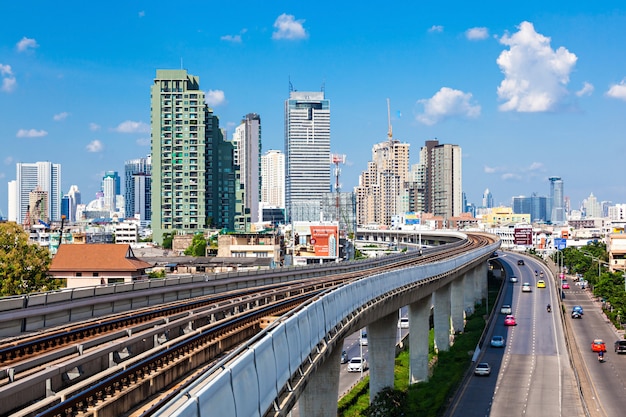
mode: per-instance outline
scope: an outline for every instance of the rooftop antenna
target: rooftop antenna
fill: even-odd
[[[388,122],[388,137],[391,142],[392,140],[392,128],[390,114],[390,101],[388,97],[387,99],[387,104]]]
[[[290,77],[288,78],[289,82],[288,80],[289,84],[289,92],[293,92],[294,90],[293,85],[290,79]]]

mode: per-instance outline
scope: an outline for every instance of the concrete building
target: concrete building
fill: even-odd
[[[530,214],[530,218],[532,222],[538,222],[542,223],[547,221],[548,217],[548,198],[544,196],[537,196],[535,192],[529,197],[521,196],[517,197],[513,197],[513,213],[518,214]]]
[[[288,221],[313,221],[319,219],[320,203],[322,194],[330,190],[330,101],[325,98],[324,92],[311,92],[291,91],[289,98],[285,102],[285,189],[286,206]]]
[[[549,178],[550,184],[550,194],[549,199],[550,205],[549,209],[550,215],[549,222],[556,224],[561,224],[566,221],[566,217],[563,180],[559,177],[554,176]]]
[[[269,150],[261,156],[261,202],[266,203],[267,207],[285,208],[285,156],[280,150]]]
[[[125,213],[127,217],[134,217],[146,222],[151,221],[151,176],[152,170],[151,155],[146,156],[148,157],[129,160],[125,162],[125,172],[124,179],[125,187],[124,191],[125,199]]]
[[[233,143],[225,143],[223,133],[219,127],[219,120],[205,102],[205,93],[200,89],[199,77],[188,74],[186,70],[158,70],[151,89],[152,195],[152,213],[151,220],[154,242],[161,245],[164,234],[193,234],[213,226],[232,229],[234,224],[235,206],[235,171],[233,163]]]
[[[23,224],[30,206],[30,193],[37,189],[41,192],[47,193],[48,203],[45,212],[41,214],[49,221],[61,221],[61,201],[62,197],[61,184],[61,165],[48,162],[38,162],[34,163],[16,163],[16,179],[14,185],[9,184],[9,216],[8,220]]]
[[[251,113],[246,115],[239,125],[235,129],[233,137],[234,151],[234,164],[239,167],[239,182],[240,186],[243,190],[243,205],[250,218],[250,222],[255,222],[259,221],[258,215],[259,211],[259,203],[261,200],[261,183],[262,179],[260,155],[262,146],[261,139],[261,120],[259,114]]]

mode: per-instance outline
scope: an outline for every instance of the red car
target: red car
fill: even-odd
[[[562,289],[570,289],[570,287],[568,283],[567,282],[563,282],[562,285]]]
[[[508,315],[505,317],[504,324],[506,326],[514,326],[516,325],[516,321],[514,316],[512,315]]]
[[[591,350],[594,352],[606,352],[606,348],[605,343],[602,339],[594,339],[591,345]]]

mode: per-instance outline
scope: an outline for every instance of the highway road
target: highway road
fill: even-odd
[[[609,417],[622,415],[626,414],[626,370],[626,354],[619,355],[614,352],[613,344],[620,336],[602,312],[601,304],[595,301],[589,289],[582,290],[569,279],[570,289],[564,291],[565,318],[574,336],[575,343],[582,359],[582,369],[578,372],[586,372],[591,381],[591,398],[588,405],[596,415]],[[604,339],[608,351],[605,355],[605,363],[598,363],[597,354],[591,351],[591,341],[596,338]],[[582,319],[571,319],[571,310],[574,305],[583,306],[584,312]]]
[[[557,313],[546,312],[546,304],[557,305],[557,293],[543,265],[527,257],[511,254],[500,257],[507,271],[507,277],[499,303],[495,306],[497,316],[491,324],[484,344],[476,362],[489,362],[493,371],[489,377],[471,376],[461,388],[459,401],[453,406],[448,415],[468,417],[479,416],[562,416],[573,417],[585,415],[566,347],[562,324]],[[517,322],[517,326],[504,326],[504,314],[499,314],[501,304],[510,304]],[[489,347],[492,334],[505,336],[506,344],[504,348]],[[535,271],[544,270],[546,288],[537,288]],[[531,283],[532,292],[521,292],[523,282]],[[510,274],[518,277],[517,284],[507,281]],[[518,259],[524,259],[526,265],[517,265]]]

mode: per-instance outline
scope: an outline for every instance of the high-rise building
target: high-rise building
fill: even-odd
[[[538,196],[535,192],[529,197],[521,196],[517,197],[513,197],[513,214],[529,214],[531,222],[538,222],[542,223],[547,221],[548,215],[548,198],[544,196]]]
[[[219,120],[205,102],[205,95],[199,85],[199,77],[188,74],[186,70],[157,70],[151,90],[152,192],[152,209],[151,222],[154,242],[162,244],[164,234],[193,234],[211,227],[232,229],[234,224],[235,202],[235,171],[233,163],[233,144],[225,142],[223,133],[219,127]]]
[[[289,221],[318,221],[321,208],[322,194],[330,191],[330,101],[325,98],[324,92],[309,92],[291,91],[289,99],[285,101],[285,193],[287,214]]]
[[[285,209],[285,158],[283,153],[278,150],[270,150],[261,156],[261,201],[272,207]]]
[[[62,214],[66,216],[66,219],[70,222],[76,222],[77,218],[77,205],[81,205],[81,194],[79,190],[77,185],[72,185],[69,190],[67,194],[63,198],[63,205]]]
[[[493,208],[494,205],[493,200],[493,196],[489,189],[487,188],[483,194],[482,207],[487,208]]]
[[[243,190],[243,206],[250,216],[251,222],[258,222],[259,204],[261,200],[261,164],[260,160],[261,150],[261,120],[258,114],[251,113],[246,115],[239,125],[235,129],[233,137],[234,153],[234,164],[239,167],[239,183]]]
[[[357,224],[362,225],[374,224],[384,226],[391,226],[393,216],[409,210],[410,204],[401,204],[403,198],[411,199],[411,193],[406,191],[407,183],[409,176],[409,144],[393,139],[389,133],[389,140],[374,145],[372,149],[372,160],[368,164],[368,169],[362,173],[359,179],[359,184],[355,189],[357,204]]]
[[[125,212],[127,217],[138,217],[140,221],[151,221],[151,175],[152,171],[151,156],[130,160],[125,162]]]
[[[561,178],[554,176],[549,178],[550,184],[550,194],[549,198],[550,204],[550,217],[549,221],[553,224],[562,224],[566,219],[565,215],[564,200],[564,195],[563,182]]]
[[[423,167],[423,178],[425,182],[423,187],[418,187],[424,190],[424,211],[446,218],[459,216],[463,211],[462,182],[462,157],[461,148],[457,145],[441,144],[436,140],[427,140],[420,151],[420,163]]]
[[[116,171],[106,171],[102,181],[102,189],[104,197],[104,209],[112,212],[116,210],[116,196],[121,194],[120,191],[121,188],[120,183],[120,177]]]
[[[603,216],[601,204],[598,202],[596,197],[591,193],[589,197],[586,198],[583,202],[583,206],[584,214],[586,218],[598,218]]]
[[[39,220],[50,221],[61,221],[61,201],[62,197],[61,186],[61,165],[48,162],[37,162],[35,163],[16,163],[16,180],[13,195],[9,195],[9,213],[14,213],[15,218],[9,218],[9,220],[21,223],[26,219],[28,211],[37,210],[36,215],[45,217],[40,219],[32,219],[35,221]],[[45,211],[41,212],[40,201],[39,206],[35,209],[36,201],[31,208],[31,192],[37,190],[38,195],[44,195],[40,193],[47,193]]]

